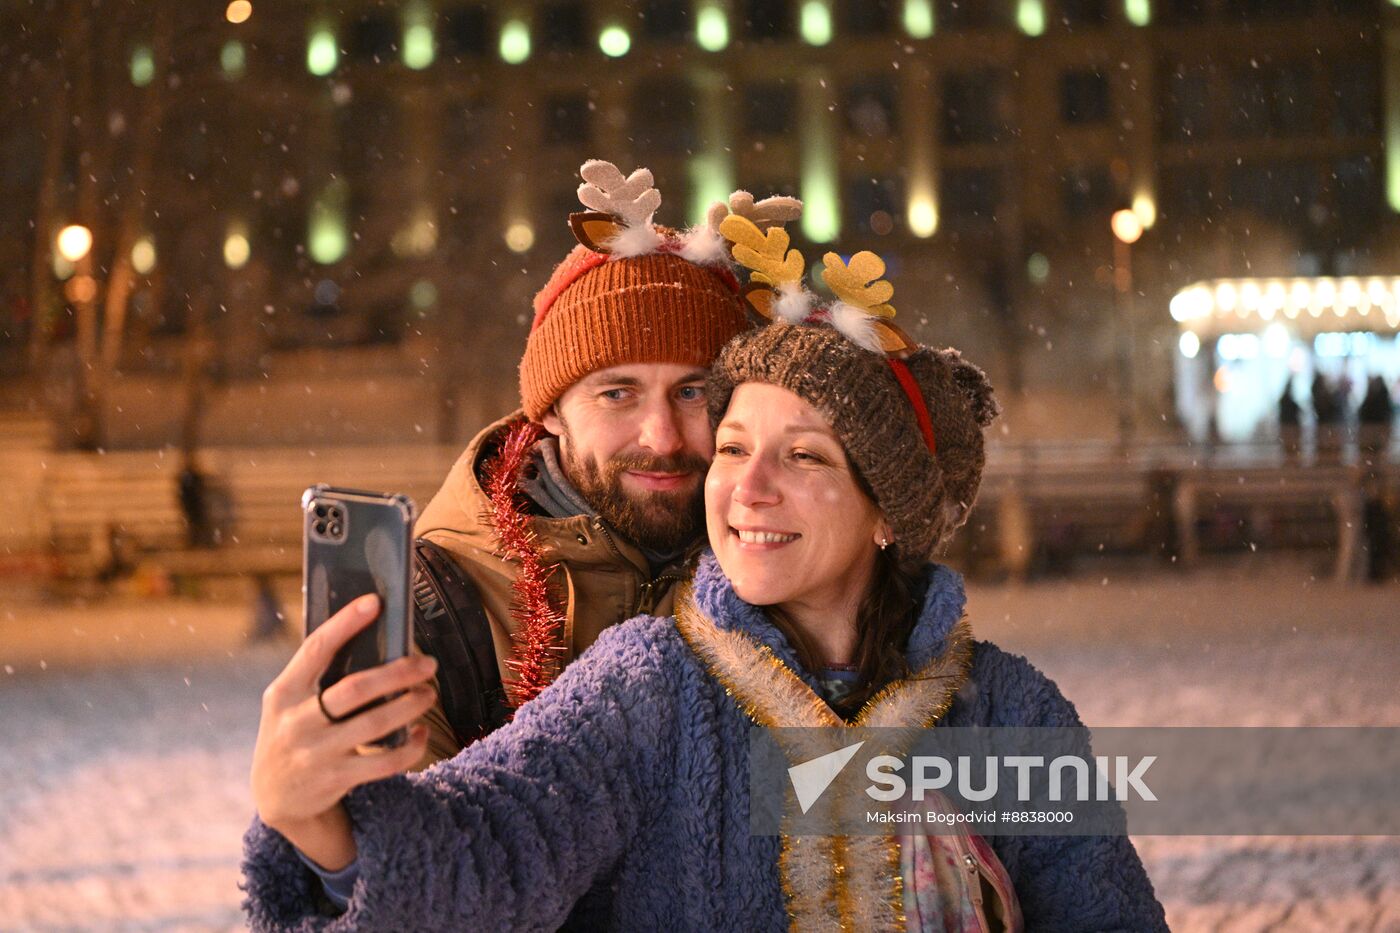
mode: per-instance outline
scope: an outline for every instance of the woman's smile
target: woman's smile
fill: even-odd
[[[743,528],[731,526],[729,531],[738,539],[739,547],[746,551],[753,551],[774,550],[798,540],[802,535],[758,528]]]

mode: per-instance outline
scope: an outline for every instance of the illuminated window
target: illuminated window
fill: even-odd
[[[534,227],[528,222],[521,219],[510,224],[504,233],[504,240],[509,249],[517,253],[523,253],[528,251],[533,247],[535,240]]]
[[[322,264],[334,264],[344,257],[348,249],[348,237],[346,223],[346,210],[349,192],[345,181],[341,179],[330,183],[312,206],[308,227],[307,248],[313,260]]]
[[[246,227],[240,223],[230,224],[223,246],[223,257],[226,265],[231,269],[241,269],[246,265],[251,256],[251,246]]]
[[[328,26],[323,25],[314,29],[308,41],[306,62],[309,73],[318,76],[330,75],[337,67],[339,55],[335,34]]]
[[[1016,17],[1017,26],[1026,36],[1035,37],[1042,36],[1046,28],[1046,13],[1043,0],[1017,0]]]
[[[403,16],[403,35],[402,60],[407,67],[416,70],[425,69],[433,63],[436,53],[436,45],[432,21],[432,9],[425,4],[415,2],[405,6]]]
[[[140,87],[148,86],[154,78],[155,72],[155,63],[151,48],[145,45],[141,45],[132,50],[130,61],[130,79],[133,85]]]
[[[136,241],[131,252],[131,262],[133,270],[139,275],[147,275],[154,269],[157,259],[157,253],[154,241],[150,236],[143,236]]]
[[[800,29],[803,40],[811,45],[820,46],[828,44],[832,40],[833,27],[831,10],[827,0],[803,0],[801,8]]]
[[[499,53],[502,59],[509,64],[521,64],[530,57],[531,47],[529,28],[524,22],[518,19],[513,19],[506,22],[502,27],[499,40]]]
[[[236,79],[243,76],[246,70],[246,50],[242,43],[236,40],[230,40],[223,45],[220,55],[221,67],[225,76],[230,79]]]
[[[614,58],[623,57],[630,49],[630,36],[624,28],[616,25],[611,25],[603,29],[599,35],[598,44],[605,55]]]
[[[718,4],[717,0],[705,0],[698,12],[696,23],[696,42],[704,51],[715,52],[723,50],[729,43],[729,30],[727,16],[723,7]]]
[[[911,38],[924,39],[933,36],[935,31],[935,16],[933,0],[905,0],[903,15],[903,25],[906,32]]]

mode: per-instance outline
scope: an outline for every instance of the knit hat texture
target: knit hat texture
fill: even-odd
[[[669,251],[625,258],[606,257],[579,244],[561,262],[535,300],[535,319],[520,365],[520,392],[525,415],[537,422],[565,390],[592,371],[628,363],[673,363],[708,367],[725,343],[748,326],[745,308],[726,272],[692,263]]]
[[[900,566],[913,570],[921,567],[966,519],[979,489],[985,462],[983,431],[1000,412],[985,374],[954,350],[922,347],[904,360],[923,397],[934,431],[936,455],[925,442],[915,410],[884,355],[858,347],[828,325],[775,322],[739,336],[723,349],[711,372],[707,392],[712,422],[718,426],[736,386],[749,381],[784,387],[812,405],[830,423],[892,529]]]

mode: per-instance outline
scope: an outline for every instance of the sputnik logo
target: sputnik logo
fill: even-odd
[[[863,745],[861,741],[794,766],[788,769],[801,811],[804,815],[817,801]]]

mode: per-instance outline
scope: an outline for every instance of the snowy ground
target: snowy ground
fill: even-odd
[[[249,609],[234,601],[105,602],[84,606],[55,606],[5,593],[0,599],[0,908],[0,930],[228,930],[241,928],[236,885],[239,840],[249,815],[246,775],[261,688],[286,658],[288,645],[247,649],[240,644]],[[1220,724],[1400,724],[1399,588],[1349,588],[1310,579],[1309,566],[1259,557],[1250,563],[1184,577],[1104,566],[1085,569],[1072,581],[971,589],[969,611],[978,634],[1027,655],[1057,681],[1091,725]],[[1141,837],[1135,840],[1177,931],[1400,930],[1400,838]]]

